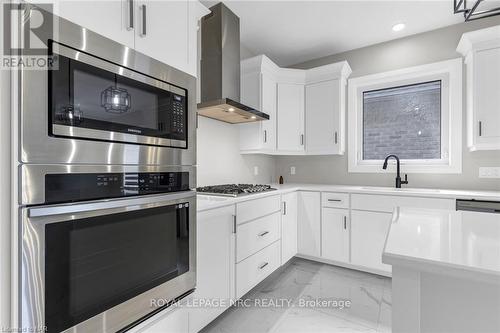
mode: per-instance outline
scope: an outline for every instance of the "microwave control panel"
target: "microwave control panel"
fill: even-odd
[[[139,173],[87,173],[65,174],[47,174],[45,177],[45,203],[55,203],[112,198],[173,192],[189,190],[189,172],[171,172]]]
[[[185,98],[182,96],[174,94],[172,98],[172,130],[175,134],[179,135],[183,135],[186,129],[185,128]]]

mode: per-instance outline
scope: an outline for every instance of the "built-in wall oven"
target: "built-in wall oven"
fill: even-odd
[[[58,22],[56,31],[43,26],[37,29],[37,36],[46,43],[50,61],[48,70],[23,69],[20,76],[21,108],[20,155],[22,163],[62,163],[188,165],[196,165],[195,139],[196,125],[196,79],[185,73],[61,18],[54,17],[54,22]],[[25,23],[20,29],[30,29]],[[28,31],[21,36],[30,36]]]
[[[22,327],[31,329],[46,327],[47,332],[117,332],[159,310],[155,304],[164,304],[184,296],[195,288],[196,192],[189,189],[194,185],[195,172],[193,167],[90,166],[24,165],[20,171],[26,188],[22,200],[25,205],[20,210],[22,255],[21,280]]]
[[[196,285],[196,150],[196,81],[194,77],[58,17],[54,17],[56,31],[44,25],[36,29],[37,35],[47,46],[52,65],[46,70],[23,69],[19,72],[19,214],[18,218],[19,270],[18,311],[19,327],[26,331],[69,332],[114,332],[127,329],[160,310],[154,304],[167,304],[192,292]],[[30,13],[25,13],[25,19],[19,20],[21,39],[30,37]]]

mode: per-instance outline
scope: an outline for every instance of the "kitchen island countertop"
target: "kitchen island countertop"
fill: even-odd
[[[383,262],[392,265],[401,265],[433,272],[443,270],[452,273],[464,275],[473,275],[500,281],[500,214],[463,211],[455,211],[407,208],[397,208],[394,212],[383,254]]]

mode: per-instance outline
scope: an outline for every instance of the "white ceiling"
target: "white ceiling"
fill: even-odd
[[[349,0],[337,1],[250,1],[224,0],[225,4],[240,17],[241,43],[252,52],[256,54],[266,54],[281,66],[287,66],[328,55],[350,50],[462,22],[464,16],[452,14],[452,0],[440,0],[424,1],[420,0],[406,1],[397,0],[389,1],[353,1]],[[402,32],[392,32],[392,26],[400,22],[406,23],[406,27]],[[203,1],[207,5],[213,5],[213,1]]]

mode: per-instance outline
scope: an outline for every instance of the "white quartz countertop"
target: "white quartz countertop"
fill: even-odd
[[[267,196],[291,192],[299,190],[308,191],[335,192],[365,194],[392,195],[405,196],[444,198],[461,199],[472,199],[481,200],[500,201],[500,191],[480,191],[458,190],[435,189],[415,188],[406,188],[398,189],[390,187],[354,186],[344,185],[301,184],[285,184],[283,185],[275,184],[270,185],[278,190],[242,196],[237,198],[229,197],[208,196],[203,194],[198,194],[197,207],[197,211],[202,211],[215,208],[222,207],[245,201]]]
[[[474,212],[403,208],[397,208],[394,213],[383,254],[383,262],[394,266],[403,265],[415,269],[427,267],[436,272],[443,268],[448,271],[454,268],[457,273],[469,273],[486,275],[494,279],[500,279],[500,214]]]

